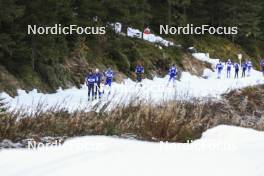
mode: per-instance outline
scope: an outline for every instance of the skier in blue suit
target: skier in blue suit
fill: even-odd
[[[173,81],[173,86],[175,86],[176,77],[177,73],[177,69],[175,64],[173,64],[173,65],[169,70],[169,80],[167,85],[167,87],[172,79]]]
[[[141,81],[142,83],[142,79],[144,72],[144,67],[140,64],[138,64],[135,69],[137,83],[140,83],[140,86],[142,86]]]
[[[231,75],[231,71],[232,63],[230,59],[228,59],[227,63],[226,61],[227,74],[227,78],[230,78]]]
[[[249,59],[247,62],[247,74],[248,72],[247,76],[250,76],[252,67],[252,63]]]
[[[236,63],[234,64],[235,72],[235,78],[238,78],[239,68],[240,67],[238,63]]]
[[[245,77],[247,68],[247,62],[243,62],[242,65],[242,77]]]
[[[216,64],[217,74],[217,78],[220,79],[221,77],[221,73],[223,69],[223,65],[220,60],[219,63]]]
[[[91,94],[92,96],[92,101],[94,98],[94,94],[95,96],[94,91],[94,86],[96,82],[96,77],[94,73],[90,70],[88,74],[86,76],[85,81],[88,88],[88,102],[90,99]]]
[[[262,69],[263,75],[264,77],[264,59],[262,59],[260,63]]]
[[[112,83],[114,75],[114,73],[111,68],[108,68],[104,74],[105,78],[106,78],[105,82],[105,86],[109,86],[109,93],[110,95]]]

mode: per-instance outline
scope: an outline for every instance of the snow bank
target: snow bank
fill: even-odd
[[[106,93],[100,102],[96,101],[90,102],[87,101],[87,87],[83,85],[81,89],[75,87],[64,90],[59,89],[56,93],[50,94],[46,94],[40,93],[35,90],[28,93],[22,90],[18,90],[18,96],[13,98],[5,93],[1,93],[0,97],[5,98],[5,102],[10,106],[11,110],[22,108],[26,109],[28,112],[37,111],[40,107],[45,110],[54,107],[66,108],[70,111],[78,110],[85,110],[89,111],[95,104],[99,103],[99,107],[111,100],[109,107],[109,109],[117,106],[117,104],[125,104],[134,101],[143,100],[152,103],[157,103],[165,100],[170,100],[183,99],[187,100],[193,98],[206,98],[210,97],[215,98],[220,98],[220,95],[234,89],[242,88],[248,86],[252,86],[260,84],[264,84],[264,78],[261,73],[253,69],[251,76],[245,78],[233,79],[234,75],[231,74],[232,79],[227,79],[224,70],[223,73],[222,79],[218,80],[215,72],[209,72],[207,79],[202,78],[191,74],[187,72],[183,72],[180,81],[176,81],[176,85],[174,88],[171,84],[167,87],[168,77],[162,78],[155,77],[153,80],[146,79],[142,81],[143,85],[142,88],[133,81],[129,79],[125,80],[122,84],[114,83],[113,82],[111,94]]]
[[[216,65],[219,61],[219,59],[212,59],[210,58],[208,53],[194,53],[192,54],[196,59],[210,63],[213,65]]]
[[[170,41],[166,40],[159,36],[152,34],[145,34],[138,29],[133,28],[131,27],[127,27],[127,30],[126,35],[129,37],[142,39],[151,43],[155,43],[165,47],[174,46],[174,43]],[[109,23],[110,27],[118,34],[124,35],[126,34],[122,33],[122,24],[118,22],[114,23]]]
[[[257,176],[264,175],[263,163],[264,133],[242,128],[226,126],[219,126],[204,133],[202,138],[190,144],[170,143],[154,143],[100,136],[81,137],[67,141],[63,146],[43,148],[36,150],[21,149],[9,150],[4,150],[0,152],[0,162],[1,174],[7,176],[19,175],[36,176],[45,176],[90,175],[103,176],[108,175],[121,176],[125,175],[132,176],[138,175],[155,176],[166,175],[164,176],[177,175],[192,176],[196,175],[211,176],[221,176],[225,175],[232,176]]]
[[[129,37],[136,38],[140,38],[141,40],[142,36],[142,32],[140,30],[136,29],[135,29],[128,27],[127,30],[127,36]]]

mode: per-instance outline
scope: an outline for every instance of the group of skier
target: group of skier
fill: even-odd
[[[105,79],[105,86],[108,86],[109,88],[109,94],[111,90],[112,80],[113,82],[114,73],[111,68],[109,68],[104,72],[100,72],[99,69],[91,70],[88,71],[90,72],[86,75],[85,80],[86,84],[88,88],[88,100],[92,99],[97,99],[98,96],[99,100],[104,92],[104,91],[105,90],[101,91],[101,83],[104,77]]]
[[[109,88],[108,95],[109,93],[110,95],[112,82],[114,77],[114,73],[112,69],[108,68],[105,72],[100,72],[99,69],[91,70],[89,72],[86,76],[85,81],[88,88],[88,100],[93,99],[97,99],[97,97],[100,99],[104,93],[104,91],[107,87]],[[229,58],[228,61],[224,64],[220,61],[216,65],[217,74],[217,78],[220,79],[221,77],[222,71],[223,71],[225,67],[227,72],[226,71],[227,78],[231,78],[231,71],[233,67],[234,69],[234,74],[235,72],[234,78],[238,78],[239,76],[239,70],[242,69],[242,78],[245,77],[247,72],[247,76],[250,76],[252,68],[252,62],[249,60],[244,61],[241,65],[237,63],[232,63],[232,62]],[[171,81],[173,82],[173,86],[175,86],[176,82],[176,77],[178,72],[177,68],[175,64],[174,64],[169,68],[168,72],[169,78],[167,85],[168,86]],[[139,85],[142,86],[142,81],[144,73],[144,68],[141,64],[137,64],[135,68],[136,80]],[[261,69],[262,67],[263,77],[264,75],[264,59],[262,59],[260,63]],[[101,84],[104,79],[104,90],[101,91]]]
[[[91,70],[93,69],[89,70],[89,71],[85,78],[85,82],[87,87],[88,87],[88,100],[93,100],[98,98],[101,99],[103,93],[104,94],[105,93],[105,89],[109,88],[108,93],[109,94],[111,93],[111,89],[112,83],[114,77],[114,73],[112,69],[110,68],[109,68],[104,72],[100,72],[99,69]],[[141,82],[143,77],[144,71],[144,67],[139,64],[138,64],[135,69],[136,77],[138,83],[142,86]],[[102,91],[101,83],[103,82],[103,81],[104,79],[104,86]]]
[[[111,87],[114,76],[114,73],[112,69],[110,68],[109,68],[104,72],[100,72],[99,69],[91,70],[88,71],[90,72],[86,75],[85,80],[85,82],[88,88],[88,100],[92,100],[97,99],[98,96],[99,100],[105,92],[104,90],[108,87],[108,94],[112,93],[111,92]],[[144,68],[141,64],[137,64],[135,68],[136,80],[136,81],[142,88],[142,80],[144,76]],[[169,78],[168,85],[172,80],[175,87],[176,76],[177,74],[177,69],[175,64],[173,64],[171,68],[169,70]],[[104,79],[104,89],[102,90],[101,84],[103,81]]]
[[[247,60],[240,65],[240,64],[236,63],[232,63],[232,62],[229,58],[228,60],[224,65],[220,60],[216,65],[217,74],[217,78],[220,79],[221,77],[222,72],[225,66],[227,73],[226,72],[227,78],[231,78],[231,71],[233,66],[235,73],[235,74],[234,78],[238,78],[238,74],[241,67],[242,70],[242,77],[246,77],[246,72],[248,77],[249,75],[250,77],[252,66],[252,62],[249,60]]]

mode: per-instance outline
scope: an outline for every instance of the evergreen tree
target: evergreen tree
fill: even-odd
[[[175,25],[186,24],[187,22],[187,10],[191,3],[191,0],[167,0],[168,8],[168,15],[167,17],[169,26],[170,25]]]
[[[233,1],[224,0],[224,4],[226,17],[230,17],[223,20],[223,24],[227,25],[228,26],[237,26],[239,29],[239,37],[245,38],[246,37],[258,37],[260,34],[260,27],[259,29],[260,19],[259,14],[261,10],[261,1],[257,0],[231,0]]]

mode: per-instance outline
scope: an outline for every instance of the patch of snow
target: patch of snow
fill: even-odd
[[[156,43],[166,47],[173,46],[174,44],[173,42],[166,40],[159,36],[157,36],[153,34],[145,34],[142,32],[140,30],[129,27],[127,29],[127,36],[129,37],[142,39],[151,43]],[[143,34],[143,38],[142,36]]]
[[[203,73],[203,77],[207,79],[208,78],[212,77],[214,73],[213,72],[211,69],[205,68],[207,69],[204,69]]]
[[[210,59],[212,58],[208,57],[208,53],[194,53],[192,54],[196,59],[210,63],[215,66],[219,61],[219,59]]]
[[[44,110],[52,108],[52,107],[65,108],[70,111],[83,110],[89,111],[96,103],[100,107],[111,99],[111,102],[108,108],[110,109],[117,106],[117,104],[126,104],[132,101],[144,100],[150,103],[156,103],[168,100],[184,99],[186,100],[194,98],[220,98],[220,95],[231,90],[260,84],[264,84],[264,78],[261,72],[254,70],[252,70],[251,76],[243,78],[234,79],[234,71],[232,70],[230,79],[226,79],[226,71],[223,69],[222,78],[218,80],[216,73],[206,68],[204,75],[207,79],[193,75],[188,72],[183,72],[180,81],[176,80],[176,85],[174,88],[171,83],[168,87],[167,85],[169,77],[160,78],[156,77],[152,80],[144,79],[142,83],[142,87],[130,79],[125,80],[120,84],[113,82],[111,93],[110,95],[106,92],[100,102],[98,100],[91,102],[87,100],[87,87],[84,85],[79,89],[75,87],[63,90],[60,88],[56,93],[46,94],[41,93],[34,90],[27,93],[23,90],[18,90],[18,96],[13,98],[5,93],[0,94],[0,98],[4,98],[11,110],[22,108],[30,112],[36,112],[40,107]],[[206,58],[204,54],[199,54],[199,59],[207,60],[212,63],[215,63],[215,60]],[[238,76],[241,76],[241,71]]]
[[[142,36],[142,32],[140,30],[129,27],[127,29],[127,36],[129,37],[136,38],[140,38],[141,40]]]
[[[161,175],[170,176],[178,175],[191,176],[195,175],[212,176],[222,176],[224,175],[233,176],[237,175],[242,176],[259,176],[264,175],[264,167],[263,169],[264,158],[262,154],[264,146],[264,133],[244,128],[225,126],[219,126],[205,132],[201,139],[197,140],[190,144],[170,143],[155,143],[101,136],[91,136],[75,138],[67,141],[61,146],[55,147],[40,148],[36,150],[18,149],[2,150],[0,153],[0,161],[1,175],[10,176],[16,175],[39,176],[95,175],[100,176],[111,175],[120,176],[126,175],[130,176],[141,175],[157,176]]]

